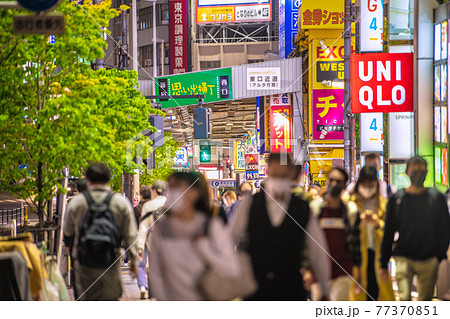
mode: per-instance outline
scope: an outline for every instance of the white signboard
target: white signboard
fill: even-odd
[[[381,52],[383,49],[383,0],[361,0],[360,30],[360,46],[361,52]]]
[[[291,105],[291,94],[285,93],[283,94],[279,94],[271,95],[270,98],[270,106],[290,105]]]
[[[383,147],[384,143],[383,136],[383,113],[362,113],[360,118],[361,146],[361,152],[383,152]]]
[[[270,5],[251,5],[249,6],[236,6],[235,9],[235,20],[238,21],[262,20],[266,20],[270,18],[271,11],[270,10]]]
[[[280,67],[271,67],[267,68],[247,68],[247,90],[275,90],[280,89]]]
[[[198,0],[198,6],[212,6],[231,5],[252,4],[259,4],[270,3],[270,0]]]
[[[184,166],[188,165],[188,153],[186,148],[181,148],[177,150],[176,151],[176,155],[174,159],[174,166]]]
[[[406,112],[400,113],[389,113],[389,159],[407,159],[411,158],[414,154],[414,113]]]

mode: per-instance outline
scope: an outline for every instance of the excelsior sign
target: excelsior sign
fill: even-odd
[[[351,83],[352,113],[383,112],[383,113],[398,112],[413,112],[413,53],[376,53],[374,54],[355,54],[351,56]]]

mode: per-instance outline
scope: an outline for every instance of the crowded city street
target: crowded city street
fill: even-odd
[[[2,317],[60,318],[99,315],[114,318],[149,314],[166,318],[257,317],[261,319],[297,315],[306,318],[450,318],[450,297],[450,197],[449,178],[450,110],[450,0],[10,0],[0,2],[0,296]],[[13,301],[30,301],[23,308]]]

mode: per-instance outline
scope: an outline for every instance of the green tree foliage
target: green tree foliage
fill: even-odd
[[[165,133],[165,141],[164,146],[157,148],[155,152],[155,156],[156,168],[148,172],[146,170],[140,177],[140,186],[145,185],[151,185],[154,181],[159,180],[167,181],[168,176],[174,171],[172,167],[173,167],[174,159],[176,155],[176,151],[181,145],[173,140],[171,133]]]
[[[152,109],[150,104],[137,89],[137,73],[133,71],[106,70],[92,71],[90,62],[103,57],[106,44],[103,33],[110,20],[120,12],[110,8],[111,1],[103,1],[100,5],[85,4],[80,6],[75,2],[63,1],[56,11],[65,15],[66,33],[56,37],[56,43],[50,44],[46,35],[16,35],[12,33],[13,15],[28,13],[16,10],[0,10],[0,190],[15,193],[21,198],[34,197],[42,225],[45,203],[51,200],[57,187],[62,192],[58,179],[62,178],[62,168],[68,167],[72,175],[80,176],[90,161],[107,162],[117,175],[124,170],[131,171],[134,167],[126,166],[126,142],[144,129],[155,130],[148,123],[148,114],[164,114],[160,111]],[[29,165],[27,169],[18,169],[21,164]]]

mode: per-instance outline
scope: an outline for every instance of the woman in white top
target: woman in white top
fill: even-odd
[[[178,172],[171,175],[168,180],[169,186],[165,207],[167,211],[154,228],[152,235],[152,248],[150,254],[150,269],[151,295],[158,300],[206,300],[197,286],[199,279],[208,267],[225,277],[235,278],[240,275],[240,266],[230,235],[224,228],[221,220],[212,217],[208,187],[205,178],[201,174],[192,172],[188,173]]]

